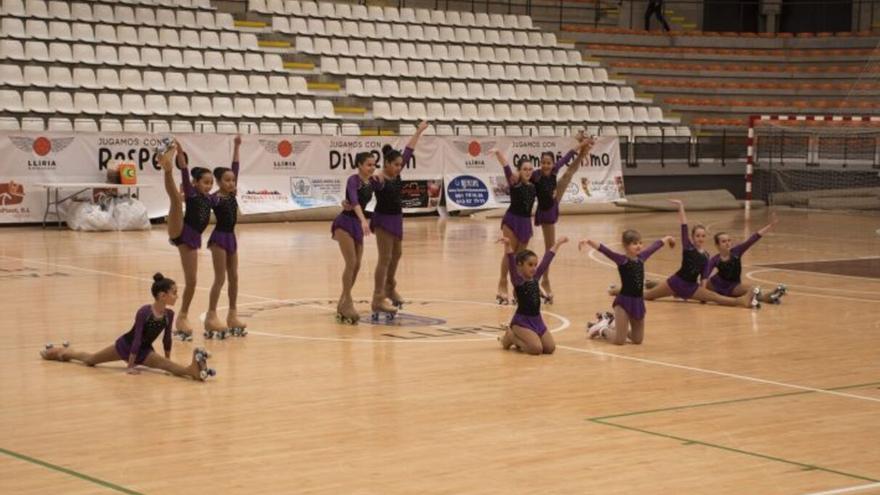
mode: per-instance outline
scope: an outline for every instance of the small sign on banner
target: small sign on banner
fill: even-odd
[[[136,167],[134,163],[119,163],[117,169],[119,173],[120,180],[120,184],[127,185],[135,185],[137,182],[137,172]]]

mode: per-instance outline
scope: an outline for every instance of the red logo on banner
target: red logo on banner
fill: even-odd
[[[24,193],[23,186],[11,180],[9,183],[0,183],[0,205],[7,206],[19,204],[23,202],[25,194]]]
[[[280,156],[285,158],[289,156],[293,151],[293,146],[291,142],[287,140],[281,140],[277,146],[277,151]]]
[[[45,137],[41,136],[34,140],[33,146],[33,150],[36,154],[40,156],[44,156],[51,152],[52,148],[52,144],[50,140]]]
[[[479,156],[482,150],[481,147],[480,143],[477,141],[471,141],[468,146],[468,152],[471,156],[475,157]]]

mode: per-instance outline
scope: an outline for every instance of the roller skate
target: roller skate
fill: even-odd
[[[193,330],[187,319],[187,315],[184,313],[179,315],[175,323],[175,330],[173,333],[173,337],[178,339],[183,342],[187,342],[192,341]]]
[[[229,329],[223,325],[216,314],[216,312],[209,312],[205,319],[204,328],[204,337],[207,339],[225,340]]]
[[[776,288],[769,296],[770,302],[773,304],[781,304],[781,299],[787,292],[787,287],[783,284],[779,284]]]
[[[402,310],[405,302],[403,298],[396,290],[395,286],[391,285],[393,286],[386,287],[385,293],[387,294],[388,299],[390,299],[392,305],[398,309],[398,310]]]
[[[371,319],[374,323],[382,319],[386,321],[393,321],[397,314],[397,308],[383,297],[379,298],[374,297],[371,306],[372,315]]]
[[[50,352],[54,350],[52,349],[57,349],[53,343],[48,343],[44,345],[44,349],[39,352],[42,358],[47,360],[51,360],[68,361],[62,356],[63,350],[69,348],[70,344],[68,341],[62,341],[62,347],[63,349],[59,349],[58,352]]]
[[[509,305],[511,301],[510,301],[509,297],[505,294],[498,293],[497,295],[496,293],[496,303],[499,305]]]
[[[193,350],[193,360],[199,365],[199,378],[203,381],[210,377],[216,376],[216,370],[212,368],[207,367],[207,359],[211,357],[210,353],[203,348],[200,347]]]
[[[357,325],[360,318],[350,298],[340,301],[337,307],[336,322],[340,324],[353,325]]]
[[[236,337],[245,337],[247,334],[247,324],[238,319],[236,310],[229,310],[227,317],[227,326],[229,330],[230,335]]]
[[[753,288],[749,305],[752,309],[761,309],[760,295],[761,297],[761,291],[760,287]]]
[[[596,317],[597,321],[587,323],[587,335],[589,339],[602,338],[606,338],[607,331],[611,328],[614,323],[614,315],[609,312],[597,312]]]

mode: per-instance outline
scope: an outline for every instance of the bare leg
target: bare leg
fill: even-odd
[[[555,224],[543,224],[542,228],[545,247],[545,252],[550,250],[555,243],[556,238],[555,233]],[[550,270],[549,265],[544,273],[541,281],[541,285],[548,299],[552,300],[552,292],[549,274]]]
[[[228,290],[229,306],[227,318],[227,328],[245,329],[248,325],[237,318],[238,275],[238,252],[232,254],[226,253],[226,266],[228,285]]]
[[[749,295],[749,298],[753,292],[754,287],[746,284],[738,284],[731,292],[731,297],[740,297],[744,295]],[[771,299],[772,292],[761,292],[758,297],[758,301],[765,303],[774,303],[776,302],[772,297]],[[710,283],[707,288],[712,289],[712,285]]]
[[[522,351],[532,355],[539,355],[543,353],[543,346],[541,338],[533,331],[526,328],[514,325],[511,328],[512,333],[511,338],[518,348]]]
[[[396,279],[396,274],[400,260],[402,256],[402,241],[395,236],[391,236],[393,241],[392,246],[390,262],[388,266],[388,272],[386,277],[385,296],[390,298],[395,303],[403,303],[402,297],[397,293],[396,288],[397,284]]]
[[[374,310],[385,301],[386,295],[385,291],[387,286],[389,268],[392,256],[394,236],[380,228],[376,228],[374,233],[376,238],[378,258],[374,276],[373,307]]]
[[[642,343],[644,338],[645,326],[645,320],[643,319],[639,320],[631,319],[630,324],[631,329],[629,334],[629,338],[632,343],[637,345]]]
[[[625,345],[630,329],[630,321],[629,316],[621,306],[614,306],[614,330],[610,329],[606,334],[606,339],[613,344],[618,345]]]
[[[210,291],[209,300],[209,307],[205,318],[204,327],[206,331],[222,331],[227,329],[217,315],[217,307],[221,291],[226,279],[226,267],[227,263],[226,256],[226,251],[216,244],[209,247],[210,251],[211,249],[214,271],[214,280]]]
[[[552,354],[555,352],[556,344],[551,332],[548,329],[540,338],[542,345],[542,352],[545,354]]]
[[[82,351],[77,351],[72,348],[54,347],[45,351],[41,354],[45,360],[72,361],[79,361],[90,367],[102,363],[116,361],[121,359],[115,349],[115,345],[111,345],[95,353],[90,353]]]
[[[714,302],[720,305],[729,306],[738,306],[750,308],[750,304],[751,298],[749,294],[744,295],[738,298],[723,296],[715,292],[699,287],[692,297],[695,300],[710,302]]]
[[[347,317],[356,317],[351,294],[359,264],[358,251],[354,239],[345,231],[341,229],[337,229],[334,233],[334,238],[338,243],[345,265],[342,276],[342,288],[337,308],[337,312]]]
[[[500,278],[498,284],[498,290],[497,295],[504,300],[508,299],[507,281],[508,273],[508,265],[507,256],[506,253],[502,255],[501,262]],[[506,226],[502,226],[502,235],[509,240],[514,253],[518,252],[526,247],[525,245],[520,245],[519,241],[512,231]]]
[[[674,293],[665,280],[654,287],[654,288],[644,292],[644,300],[653,300],[674,295]]]
[[[163,170],[164,174],[164,184],[166,192],[170,200],[170,204],[167,222],[167,231],[170,239],[175,239],[181,235],[183,227],[183,205],[180,193],[173,177],[173,168],[170,166]]]
[[[566,170],[557,182],[557,186],[554,195],[554,199],[557,204],[559,204],[563,198],[567,188],[580,166],[580,163],[572,163],[566,167]]]
[[[512,330],[508,327],[507,327],[503,336],[499,339],[502,349],[507,350],[513,345],[515,345],[512,334]]]
[[[185,245],[178,246],[185,278],[185,287],[183,293],[180,312],[176,320],[176,327],[177,331],[190,335],[192,334],[192,328],[187,318],[191,303],[195,292],[197,281],[198,259],[198,250],[189,247]]]
[[[150,352],[142,364],[148,367],[163,370],[177,376],[193,378],[197,380],[201,380],[200,375],[200,368],[198,364],[195,360],[188,366],[184,366],[167,359],[155,352]]]

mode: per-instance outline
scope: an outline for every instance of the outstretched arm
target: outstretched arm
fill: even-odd
[[[237,180],[239,175],[240,165],[240,148],[242,140],[240,135],[236,135],[234,139],[234,148],[232,164],[231,163],[231,168]]]
[[[560,247],[570,240],[564,236],[559,238],[553,246],[546,252],[536,270],[534,277],[538,280],[545,273]]]
[[[176,163],[181,172],[182,186],[185,197],[189,198],[197,194],[192,182],[188,168],[188,158],[179,141],[175,140],[174,145],[177,151],[176,159]]]
[[[503,168],[505,176],[508,182],[508,184],[512,186],[518,183],[519,179],[518,175],[513,174],[512,170],[506,157],[499,149],[493,149],[488,152],[495,155],[499,163]]]
[[[646,248],[641,251],[638,255],[638,258],[645,262],[651,256],[665,244],[669,244],[671,248],[674,244],[674,238],[671,236],[666,236],[662,239],[656,241]]]
[[[626,264],[627,258],[623,255],[613,251],[603,244],[597,242],[590,239],[583,239],[578,244],[579,250],[583,250],[586,245],[598,251],[618,265]]]
[[[416,131],[407,143],[406,148],[413,150],[415,149],[419,140],[422,135],[427,129],[429,125],[428,121],[424,120],[418,124]],[[404,159],[404,164],[406,164],[407,159]]]
[[[507,258],[509,275],[511,282],[514,286],[520,286],[524,281],[517,271],[516,258],[514,251],[509,239],[503,236],[496,241],[505,245],[505,254]]]

